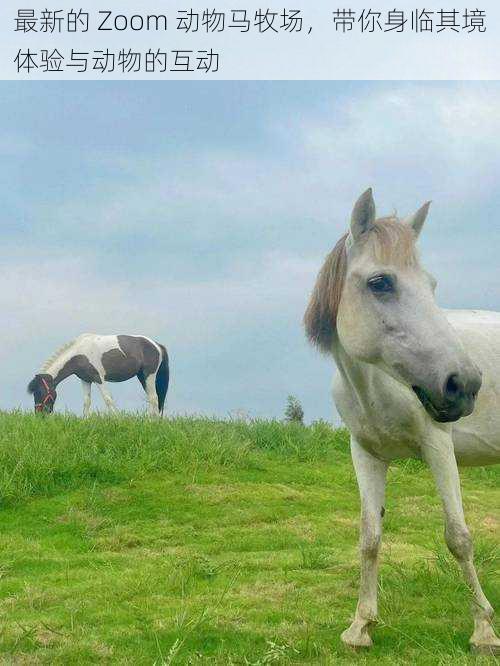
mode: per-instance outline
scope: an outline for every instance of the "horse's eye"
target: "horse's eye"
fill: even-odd
[[[391,276],[387,275],[378,275],[373,277],[368,280],[368,286],[371,291],[376,294],[383,294],[390,293],[394,292],[394,280]]]

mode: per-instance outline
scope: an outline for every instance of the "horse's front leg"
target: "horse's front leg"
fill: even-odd
[[[500,640],[496,635],[492,626],[493,610],[481,587],[473,561],[473,546],[471,537],[465,521],[462,503],[459,475],[451,436],[444,432],[440,431],[425,444],[423,451],[426,460],[433,474],[443,504],[445,520],[445,539],[449,549],[460,565],[467,583],[472,592],[473,600],[474,631],[470,640],[470,644],[473,651],[488,654],[500,654]]]
[[[369,630],[376,622],[377,614],[378,556],[382,533],[382,519],[384,511],[384,502],[387,468],[387,464],[376,458],[363,449],[355,439],[351,437],[351,452],[359,489],[361,501],[360,545],[361,571],[359,597],[354,620],[348,629],[343,632],[341,637],[343,642],[350,647],[370,647],[372,643]]]
[[[83,400],[83,415],[85,418],[89,416],[90,412],[91,400],[91,383],[86,381],[82,380]]]
[[[108,389],[104,382],[100,383],[102,384],[97,384],[109,413],[114,414],[118,411],[111,394]]]

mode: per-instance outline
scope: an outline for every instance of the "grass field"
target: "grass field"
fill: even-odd
[[[359,502],[345,434],[321,423],[308,427],[270,422],[245,423],[181,418],[159,422],[133,417],[80,419],[61,416],[43,418],[17,413],[0,414],[0,664],[291,664],[447,664],[492,663],[493,659],[469,657],[468,640],[472,627],[467,591],[456,566],[443,545],[441,507],[428,471],[416,460],[390,467],[380,585],[380,620],[372,653],[355,654],[345,650],[338,638],[355,609],[358,576],[357,537]],[[462,470],[465,509],[475,542],[479,572],[491,602],[500,609],[499,580],[500,468]]]

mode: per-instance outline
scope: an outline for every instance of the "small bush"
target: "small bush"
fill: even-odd
[[[304,412],[300,402],[296,397],[290,395],[287,399],[287,406],[285,412],[285,422],[294,422],[298,423],[303,424]]]

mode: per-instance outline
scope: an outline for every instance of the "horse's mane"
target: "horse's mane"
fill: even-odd
[[[328,255],[318,275],[304,318],[306,334],[310,342],[326,354],[331,352],[335,334],[337,314],[343,290],[347,269],[347,258],[346,243],[349,233],[345,233]],[[363,242],[377,260],[384,264],[391,263],[401,266],[412,265],[417,261],[415,243],[415,236],[410,226],[393,216],[376,219]]]
[[[41,373],[46,372],[57,359],[66,351],[74,345],[80,340],[85,337],[93,334],[82,334],[64,344],[53,353],[43,364],[40,370]]]

